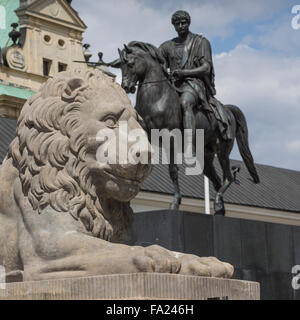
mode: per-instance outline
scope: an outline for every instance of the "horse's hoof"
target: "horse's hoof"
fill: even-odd
[[[214,207],[215,213],[215,215],[225,216],[225,208],[223,203],[215,203]]]
[[[215,210],[215,216],[223,216],[224,218],[225,214],[225,210]]]
[[[225,209],[224,202],[222,196],[218,196],[215,201],[214,205],[215,215],[225,216]]]
[[[215,203],[214,208],[216,216],[217,215],[223,215],[224,217],[225,213],[225,207],[223,203],[221,202],[217,203]]]

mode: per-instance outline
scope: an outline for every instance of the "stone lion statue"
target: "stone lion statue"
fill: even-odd
[[[142,183],[151,172],[151,166],[146,164],[117,164],[111,165],[97,161],[96,151],[101,143],[95,138],[100,129],[111,128],[117,135],[124,134],[118,130],[118,124],[121,120],[127,122],[129,129],[141,128],[139,118],[122,88],[99,70],[85,72],[79,71],[61,73],[46,82],[37,94],[31,97],[24,106],[18,121],[16,137],[10,145],[8,154],[0,169],[0,264],[5,267],[8,282],[15,281],[29,281],[121,273],[152,272],[221,277],[232,277],[233,267],[214,258],[204,258],[172,252],[158,246],[153,246],[146,248],[125,245],[131,221],[132,210],[129,203],[137,194]],[[146,145],[142,152],[149,152],[150,148]]]

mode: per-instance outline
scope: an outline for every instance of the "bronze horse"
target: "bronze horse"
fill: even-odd
[[[122,51],[119,50],[120,58],[118,66],[122,69],[122,86],[127,93],[135,93],[137,83],[138,87],[136,102],[136,109],[138,113],[144,120],[144,127],[147,132],[149,137],[152,129],[167,129],[170,131],[177,129],[183,130],[182,119],[182,112],[178,94],[169,79],[167,70],[163,66],[164,61],[158,49],[153,45],[141,42],[133,41],[128,44]],[[231,171],[229,157],[234,145],[234,140],[236,138],[241,155],[254,183],[259,183],[259,177],[256,170],[251,152],[249,148],[248,137],[248,130],[246,120],[241,110],[236,106],[226,104],[225,109],[231,124],[228,130],[232,130],[233,140],[223,140],[218,129],[217,121],[212,113],[194,110],[196,119],[196,129],[204,129],[204,174],[210,179],[216,191],[215,204],[215,210],[216,214],[225,215],[223,195],[235,179],[235,172]],[[174,187],[174,197],[169,209],[178,209],[181,202],[181,196],[178,178],[178,166],[174,162],[174,158],[171,152],[171,164],[169,164],[169,171]],[[223,172],[223,183],[217,174],[213,162],[216,154],[217,155]]]

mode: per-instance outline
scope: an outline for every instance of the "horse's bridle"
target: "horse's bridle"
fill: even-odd
[[[167,78],[163,80],[159,80],[146,82],[139,83],[138,86],[142,86],[148,84],[159,83],[163,82],[170,81],[170,79],[167,79]]]
[[[162,80],[151,81],[147,82],[143,82],[138,84],[138,87],[142,87],[143,85],[150,84],[160,83],[165,82],[169,82],[170,84],[173,88],[173,89],[179,93],[183,93],[183,91],[176,87],[172,81],[172,80],[176,80],[178,79],[170,75],[170,77]]]

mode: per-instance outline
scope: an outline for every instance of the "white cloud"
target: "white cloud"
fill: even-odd
[[[289,142],[286,147],[286,149],[290,152],[294,153],[295,151],[298,154],[300,151],[300,140],[296,140]]]
[[[283,7],[287,5],[287,0],[254,0],[250,1],[242,0],[228,0],[224,1],[216,0],[205,0],[200,2],[198,1],[189,1],[185,2],[185,8],[191,12],[196,30],[201,30],[210,38],[215,36],[226,37],[236,32],[234,23],[244,23],[255,22],[261,19],[267,19],[275,13],[279,12]]]
[[[133,40],[139,40],[151,43],[158,46],[163,42],[175,36],[175,32],[171,23],[171,16],[177,9],[183,9],[190,12],[192,19],[191,31],[198,33],[203,33],[210,39],[217,36],[226,37],[235,33],[234,23],[239,22],[248,22],[255,21],[259,19],[266,19],[278,12],[287,4],[287,0],[253,0],[250,2],[246,0],[187,0],[184,2],[176,0],[167,0],[158,2],[137,0],[96,0],[87,0],[83,1],[75,0],[71,3],[88,26],[88,30],[85,36],[85,42],[91,43],[93,52],[104,51],[104,58],[108,59],[113,59],[117,54],[117,48]]]
[[[104,51],[104,60],[110,60],[117,57],[117,48],[121,48],[123,44],[135,40],[139,40],[152,43],[158,45],[170,37],[172,37],[172,29],[168,18],[167,21],[163,12],[150,8],[141,5],[139,1],[135,0],[130,0],[122,1],[116,0],[104,1],[86,0],[83,4],[78,2],[75,8],[79,11],[82,18],[88,26],[88,30],[83,41],[91,43],[93,52]]]
[[[248,122],[251,146],[256,162],[260,163],[297,169],[300,170],[300,150],[295,148],[298,144],[290,142],[300,139],[300,128],[299,124],[300,114],[300,79],[299,75],[300,65],[300,57],[295,57],[285,58],[278,56],[273,56],[258,50],[242,45],[228,53],[224,53],[215,57],[216,79],[217,89],[219,98],[223,103],[230,104],[235,104],[241,107],[247,117]],[[235,158],[239,157],[237,149],[233,152]]]
[[[300,45],[299,39],[300,35],[300,30],[296,30],[292,28],[291,24],[292,18],[295,16],[290,13],[282,16],[270,24],[260,27],[259,30],[261,33],[257,40],[258,40],[263,49],[275,52],[280,53],[291,55],[299,55]]]

